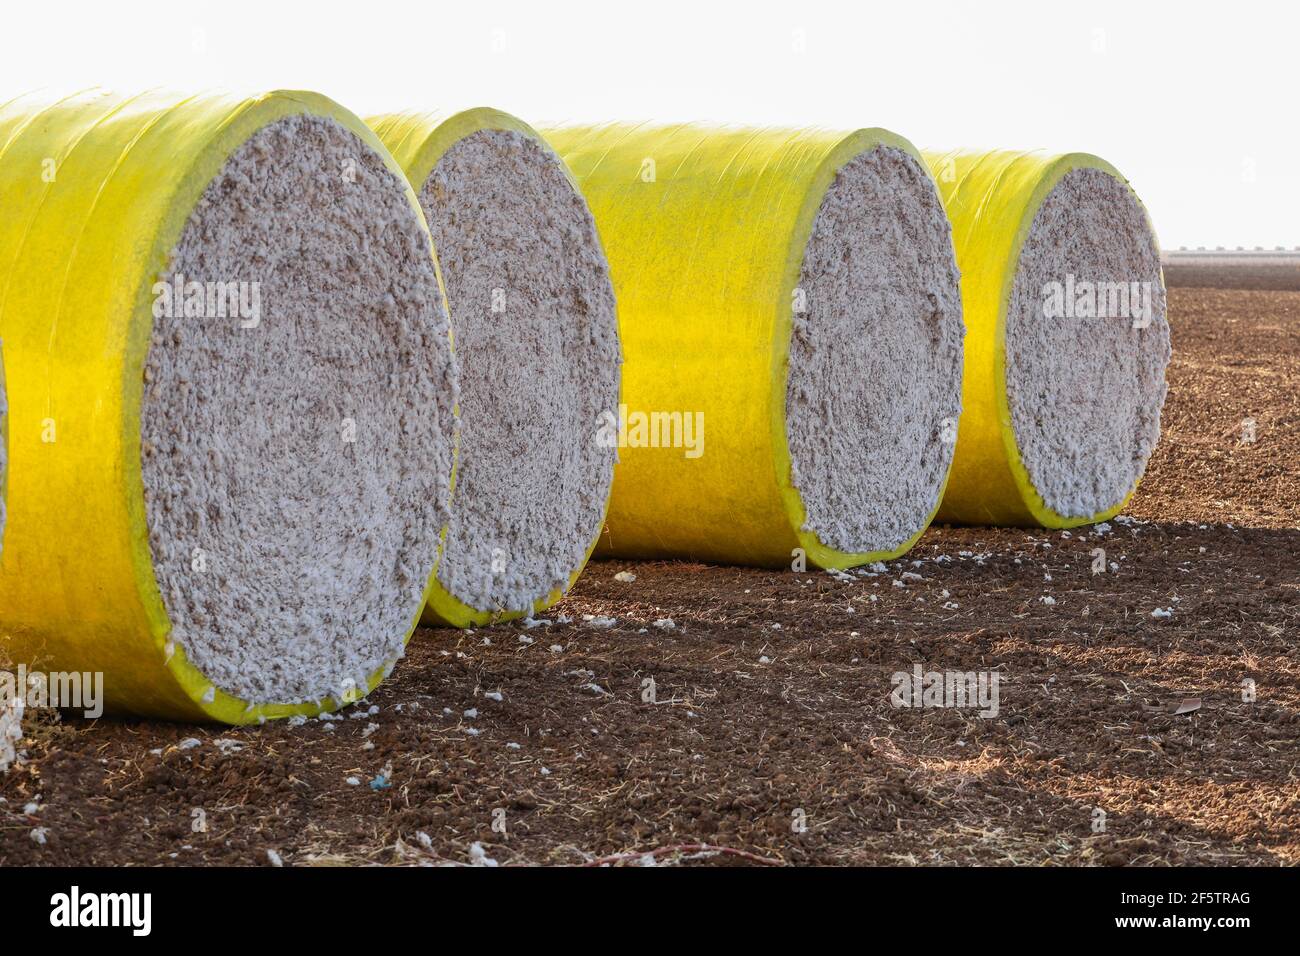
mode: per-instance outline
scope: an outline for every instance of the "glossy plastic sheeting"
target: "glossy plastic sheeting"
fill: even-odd
[[[1098,169],[1127,184],[1118,171],[1099,157],[1081,153],[1060,155],[1007,151],[979,152],[924,153],[925,160],[935,178],[951,223],[961,281],[966,331],[962,413],[950,479],[936,520],[951,523],[1069,528],[1106,520],[1122,511],[1134,489],[1112,507],[1089,517],[1067,517],[1049,508],[1033,485],[1017,446],[1006,386],[1006,321],[1021,251],[1039,207],[1064,176],[1076,169]]]
[[[11,416],[9,523],[0,568],[0,635],[9,656],[49,671],[103,672],[107,707],[147,715],[241,723],[333,709],[367,694],[393,666],[388,661],[345,698],[298,704],[251,704],[217,689],[168,638],[170,625],[154,575],[145,511],[140,443],[143,372],[153,324],[151,292],[203,191],[234,151],[260,128],[292,115],[309,114],[332,119],[363,139],[400,179],[400,169],[361,120],[324,97],[305,92],[275,92],[251,98],[216,96],[183,99],[157,92],[130,98],[95,90],[52,101],[27,96],[0,105],[0,332],[5,342]],[[423,223],[415,195],[407,189],[410,204]]]
[[[512,115],[490,108],[477,108],[448,115],[431,112],[409,112],[368,116],[366,120],[403,169],[417,195],[448,150],[466,137],[484,130],[515,132],[536,141],[548,152],[552,149],[532,127]],[[572,572],[565,588],[554,590],[534,603],[529,611],[506,611],[470,607],[451,593],[434,577],[422,622],[430,626],[472,627],[529,616],[556,604],[579,578],[596,545],[593,540],[582,561]],[[451,319],[454,333],[456,317],[453,312]],[[453,484],[452,508],[455,503]]]
[[[7,523],[8,462],[9,457],[8,442],[8,408],[7,389],[4,372],[3,347],[0,343],[0,555],[3,555],[3,544],[4,528]]]
[[[687,459],[680,449],[622,447],[616,469],[607,524],[597,553],[640,558],[671,557],[776,567],[791,566],[797,548],[818,568],[842,568],[898,556],[914,544],[921,530],[894,552],[848,553],[826,546],[805,525],[805,507],[792,481],[785,411],[794,294],[817,212],[838,170],[857,155],[881,146],[902,149],[920,161],[919,153],[904,139],[879,128],[844,132],[778,129],[718,129],[687,125],[660,127],[615,124],[543,130],[579,181],[603,238],[618,301],[624,356],[623,396],[629,413],[704,413],[704,454]]]

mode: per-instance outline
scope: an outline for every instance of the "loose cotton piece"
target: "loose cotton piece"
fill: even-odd
[[[18,748],[23,736],[22,720],[24,715],[25,703],[20,694],[10,697],[0,694],[0,774],[5,773],[18,759]]]
[[[362,697],[389,672],[418,621],[446,523],[454,449],[455,374],[446,308],[418,201],[391,157],[360,119],[315,93],[278,92],[247,99],[90,91],[62,99],[24,97],[0,107],[0,317],[12,413],[29,426],[10,435],[10,502],[0,574],[0,648],[14,661],[38,661],[48,671],[103,672],[107,708],[147,715],[243,723],[333,709]]]

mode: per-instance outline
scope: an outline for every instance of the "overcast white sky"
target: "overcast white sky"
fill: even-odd
[[[382,0],[301,4],[244,1],[100,3],[7,3],[0,33],[0,99],[38,87],[312,88],[359,112],[494,105],[529,120],[688,119],[743,123],[891,128],[923,148],[1009,146],[1102,154],[1130,178],[1151,212],[1164,246],[1300,246],[1300,122],[1298,110],[1300,13],[1295,2],[1021,2],[922,0],[771,3],[667,0],[402,2]]]

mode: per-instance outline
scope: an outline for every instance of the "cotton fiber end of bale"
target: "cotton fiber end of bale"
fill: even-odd
[[[1021,252],[1006,324],[1006,371],[1008,398],[1017,445],[1032,485],[1049,508],[1068,519],[1088,518],[1123,503],[1138,482],[1158,441],[1170,344],[1158,246],[1146,216],[1128,186],[1100,169],[1081,168],[1069,172],[1052,188],[1035,215]]]
[[[473,608],[524,612],[566,587],[584,564],[603,522],[613,468],[615,450],[592,439],[601,416],[617,407],[619,353],[616,312],[607,266],[588,208],[555,155],[537,139],[513,130],[485,129],[465,137],[448,149],[418,193],[440,256],[461,370],[460,439],[456,486],[445,552],[438,570],[438,581],[458,600]]]
[[[541,610],[562,596],[585,564],[603,524],[616,454],[613,443],[598,441],[600,423],[618,410],[620,353],[616,309],[607,263],[588,207],[559,158],[528,126],[493,110],[472,110],[441,121],[423,116],[370,120],[384,141],[394,141],[393,130],[422,144],[405,165],[434,238],[450,309],[460,377],[460,427],[456,479],[446,543],[426,620],[462,626]]]
[[[0,562],[0,630],[14,661],[40,660],[48,670],[101,672],[109,710],[238,724],[332,709],[357,700],[388,674],[420,619],[446,525],[454,451],[455,371],[448,318],[429,235],[414,194],[394,160],[360,119],[323,97],[299,91],[240,97],[123,96],[96,90],[53,102],[21,98],[0,107],[0,139],[9,145],[0,169],[0,286],[4,286],[6,370],[13,418],[37,424],[12,435],[5,561]],[[58,174],[32,186],[29,168],[50,157]]]
[[[786,396],[786,424],[794,481],[807,515],[804,529],[838,552],[895,552],[926,527],[938,504],[952,458],[961,398],[963,323],[949,224],[932,181],[919,160],[898,148],[880,147],[857,156],[842,167],[823,199],[803,258],[795,304]]]
[[[336,694],[398,655],[435,563],[451,471],[449,358],[428,242],[399,182],[354,134],[327,118],[295,116],[263,128],[235,152],[205,192],[185,228],[162,284],[220,281],[223,277],[256,276],[262,315],[256,320],[196,320],[182,313],[156,317],[146,369],[142,414],[143,476],[154,568],[176,641],[221,689],[251,702],[305,702]],[[341,174],[350,161],[357,164],[351,183]]]

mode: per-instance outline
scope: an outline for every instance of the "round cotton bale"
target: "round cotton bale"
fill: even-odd
[[[1085,154],[1053,155],[1007,152],[926,154],[953,224],[968,332],[962,418],[952,476],[937,519],[961,523],[1067,528],[1110,519],[1126,506],[1158,441],[1170,342],[1158,244],[1148,216],[1127,181],[1105,161]]]
[[[879,128],[846,132],[614,124],[543,131],[574,172],[591,206],[608,253],[619,309],[625,357],[620,453],[602,553],[637,558],[671,557],[766,566],[841,568],[894,557],[911,548],[936,511],[950,465],[960,405],[963,324],[950,230],[937,190],[913,145]]]
[[[242,723],[337,708],[368,693],[392,667],[419,618],[445,526],[454,448],[455,375],[447,316],[429,236],[413,193],[387,151],[358,118],[314,93],[276,92],[250,99],[91,92],[55,101],[21,98],[0,108],[0,328],[5,340],[11,410],[11,481],[6,548],[0,567],[0,629],[12,657],[52,671],[102,672],[108,708],[148,715]]]
[[[429,222],[446,286],[461,376],[458,462],[447,541],[425,618],[426,622],[464,627],[531,614],[559,601],[584,567],[603,525],[617,448],[597,440],[601,417],[612,415],[619,402],[620,360],[617,313],[605,256],[588,207],[562,162],[529,125],[494,109],[475,109],[448,116],[410,113],[371,117],[368,121],[407,173]]]

